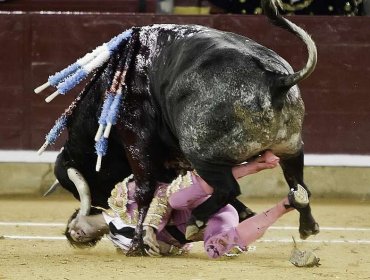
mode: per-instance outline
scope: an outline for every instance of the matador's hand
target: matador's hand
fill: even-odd
[[[156,237],[156,233],[154,228],[150,226],[144,226],[143,229],[143,240],[145,252],[150,256],[154,257],[155,256],[160,256],[160,248]]]

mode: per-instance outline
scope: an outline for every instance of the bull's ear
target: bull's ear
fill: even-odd
[[[89,187],[86,181],[80,172],[74,168],[69,168],[68,167],[67,172],[69,178],[74,184],[79,194],[81,205],[79,214],[82,215],[89,215],[91,206],[91,196]]]
[[[55,180],[55,181],[50,187],[44,194],[43,196],[45,197],[53,193],[60,187],[62,187],[58,180]]]

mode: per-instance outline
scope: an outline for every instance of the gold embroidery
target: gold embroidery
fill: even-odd
[[[192,173],[191,172],[187,172],[187,174],[183,176],[183,182],[182,184],[184,188],[186,188],[192,185],[193,184],[192,177],[191,178]],[[199,176],[198,174],[197,176]]]
[[[143,223],[143,225],[148,225],[152,227],[157,229],[160,224],[165,216],[169,214],[167,213],[172,210],[169,206],[169,203],[167,193],[167,185],[160,185],[158,188],[154,198],[153,198],[148,210],[147,214]]]
[[[133,211],[132,216],[128,212],[127,205],[129,204],[128,193],[128,186],[129,181],[133,179],[133,175],[131,173],[131,175],[124,179],[123,181],[116,184],[114,189],[111,191],[111,195],[108,199],[108,204],[109,206],[125,223],[134,225],[137,223],[138,217],[138,211],[136,210]]]
[[[184,175],[180,175],[168,186],[167,191],[167,197],[169,197],[174,193],[175,193],[181,189],[186,188],[192,185],[191,172],[188,172]],[[195,174],[197,175],[196,172]]]
[[[187,172],[184,176],[180,175],[169,185],[163,185],[159,186],[157,192],[150,205],[145,219],[143,225],[148,225],[157,229],[161,222],[171,209],[168,200],[170,195],[183,188],[187,188],[193,184],[191,174],[191,172]],[[116,184],[115,188],[111,191],[111,195],[108,200],[108,204],[112,211],[118,215],[126,223],[134,225],[137,223],[138,217],[138,211],[134,210],[132,214],[128,213],[127,205],[129,204],[128,193],[128,182],[134,178],[132,174],[121,182]]]

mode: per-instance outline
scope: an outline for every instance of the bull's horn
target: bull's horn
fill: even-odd
[[[68,168],[67,173],[69,178],[74,184],[79,194],[80,198],[81,205],[79,214],[86,216],[89,214],[91,206],[91,197],[89,187],[86,181],[82,175],[79,171],[73,168]]]
[[[43,196],[45,197],[51,194],[56,191],[57,188],[60,187],[61,187],[61,185],[58,180],[55,180],[55,181],[50,187],[44,194]]]

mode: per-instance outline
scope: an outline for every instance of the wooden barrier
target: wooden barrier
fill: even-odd
[[[271,25],[264,16],[219,15],[193,16],[160,15],[150,14],[99,13],[28,12],[0,12],[0,37],[0,149],[38,149],[55,120],[71,102],[77,91],[64,97],[59,97],[50,104],[44,102],[45,94],[35,96],[33,89],[47,80],[48,76],[68,65],[87,52],[129,27],[159,23],[200,24],[241,34],[273,49],[298,69],[306,62],[307,52],[302,42],[289,33]],[[305,151],[309,153],[334,154],[370,154],[370,38],[369,33],[370,17],[291,16],[291,20],[309,32],[317,44],[318,50],[318,65],[312,76],[300,84],[306,107],[306,116],[304,128]],[[59,149],[63,138],[53,148]]]
[[[8,0],[4,2],[0,2],[0,11],[37,11],[35,12],[44,11],[54,11],[87,12],[118,12],[125,13],[146,12],[155,13],[157,0],[103,0],[105,1],[97,0],[48,0]]]

